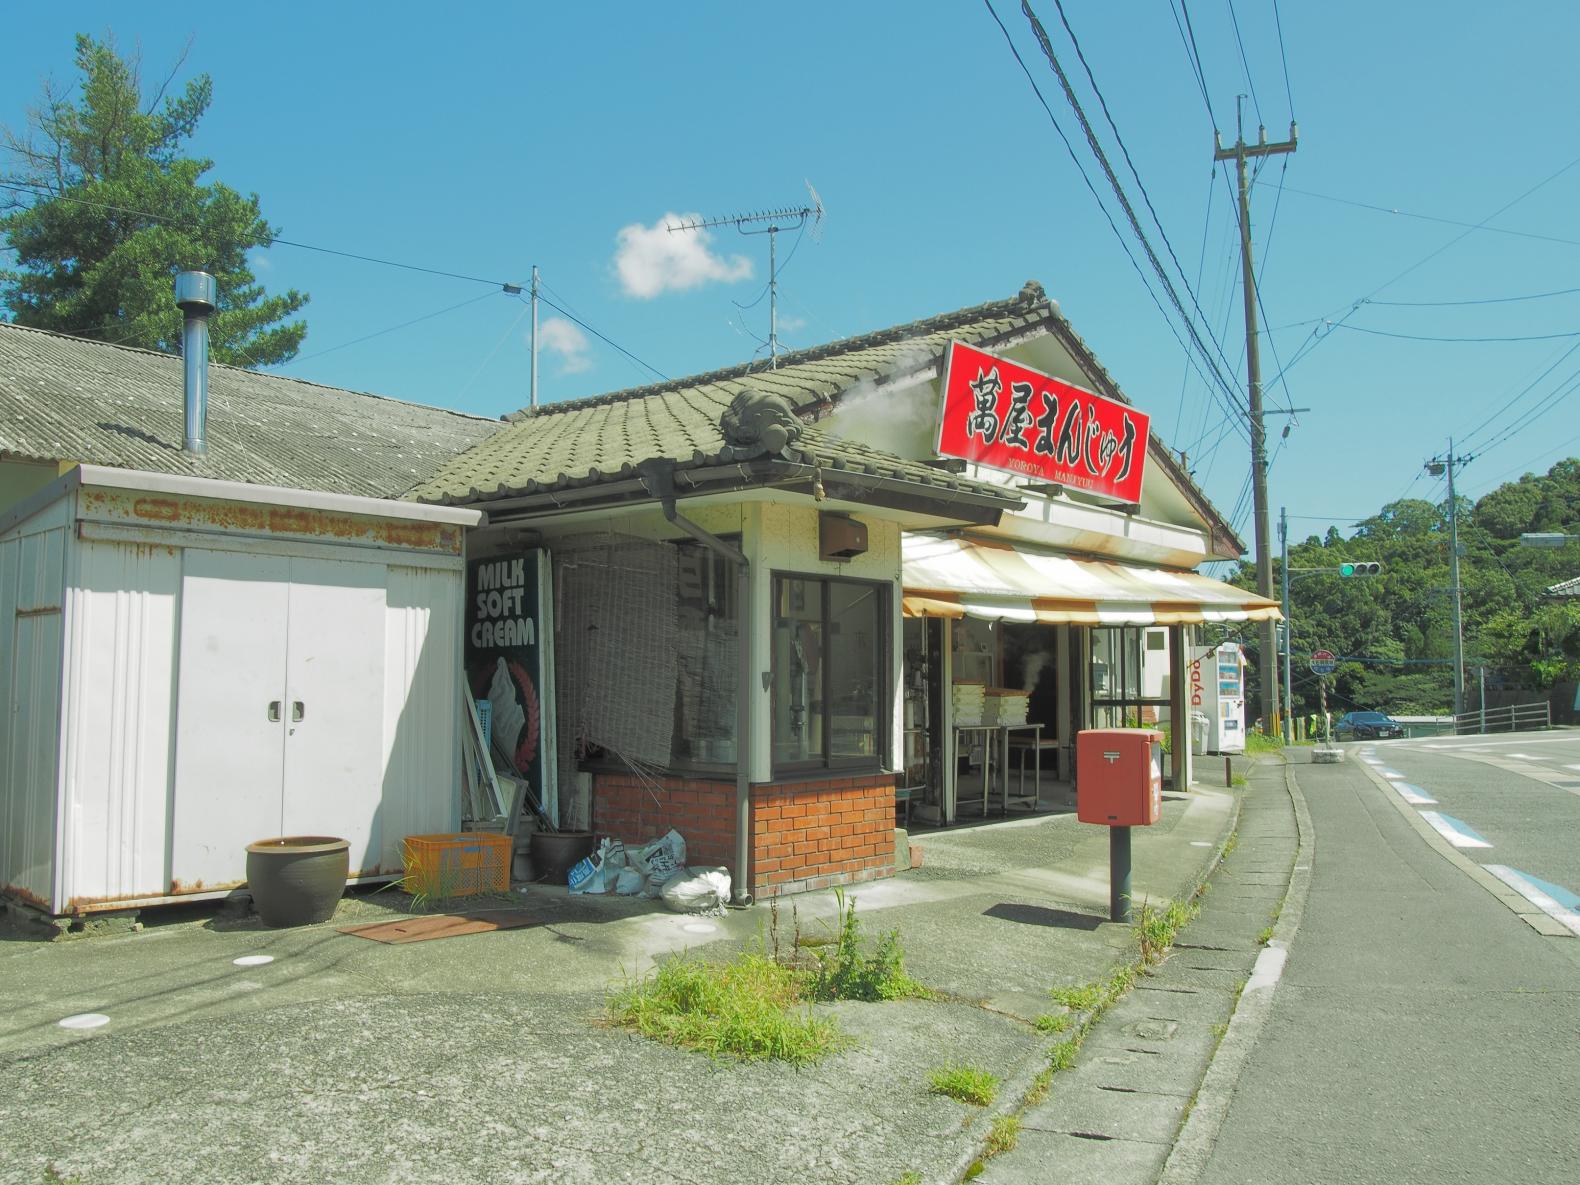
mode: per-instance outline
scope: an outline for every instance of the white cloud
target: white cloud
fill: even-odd
[[[556,317],[551,317],[539,323],[539,347],[541,352],[557,356],[559,374],[564,375],[579,373],[591,369],[590,344],[586,336],[570,321]]]
[[[634,223],[619,229],[614,262],[624,293],[643,299],[653,298],[668,290],[683,291],[714,281],[731,282],[750,278],[754,272],[751,260],[743,255],[723,256],[710,251],[711,234],[704,230],[670,232],[667,227],[699,219],[699,215],[668,213],[651,226]]]

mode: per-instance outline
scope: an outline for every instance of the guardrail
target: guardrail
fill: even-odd
[[[1454,732],[1459,735],[1546,729],[1551,727],[1551,708],[1548,700],[1532,703],[1462,713],[1454,716]]]

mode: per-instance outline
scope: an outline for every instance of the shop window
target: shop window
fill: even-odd
[[[772,672],[772,747],[775,770],[878,766],[886,749],[888,590],[884,584],[793,576],[775,576],[773,587]]]
[[[1135,627],[1096,627],[1091,630],[1090,692],[1093,728],[1149,727],[1169,731],[1169,656],[1166,630]]]
[[[734,765],[735,761],[736,695],[739,666],[739,609],[736,590],[736,565],[701,543],[677,543],[676,640],[676,686],[671,765],[678,768]]]

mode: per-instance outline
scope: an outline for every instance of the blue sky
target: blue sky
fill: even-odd
[[[308,340],[284,374],[492,415],[527,402],[526,305],[497,288],[540,267],[549,297],[657,371],[675,377],[749,359],[768,330],[764,288],[767,243],[726,229],[678,248],[656,228],[668,214],[716,215],[804,202],[809,179],[828,207],[819,237],[782,236],[781,340],[792,349],[1010,295],[1038,278],[1166,442],[1187,450],[1199,481],[1249,538],[1248,447],[1186,361],[1161,288],[1144,286],[983,3],[812,3],[797,6],[478,3],[452,6],[338,3],[227,6],[31,5],[12,14],[0,50],[0,120],[17,125],[46,75],[70,82],[73,33],[112,30],[123,50],[141,46],[147,78],[162,77],[191,39],[181,78],[209,72],[216,96],[193,147],[216,161],[212,177],[258,195],[280,237],[496,282],[494,287],[279,245],[258,258],[261,280],[310,292]],[[1278,4],[1262,0],[1189,3],[1207,97],[1198,85],[1170,0],[1064,0],[1064,10],[1167,236],[1157,232],[1052,0],[1032,3],[1166,265],[1171,246],[1242,390],[1244,342],[1231,189],[1212,161],[1214,122],[1232,141],[1237,93],[1277,140],[1299,119],[1299,152],[1267,163],[1253,192],[1253,226],[1268,326],[1261,350],[1270,406],[1310,407],[1284,441],[1273,418],[1272,508],[1288,505],[1296,539],[1403,495],[1441,497],[1441,483],[1417,474],[1452,434],[1471,445],[1461,487],[1471,495],[1580,451],[1579,349],[1579,293],[1507,300],[1580,288],[1580,150],[1572,58],[1580,37],[1580,5],[1540,0],[1500,8],[1467,2]],[[547,401],[650,381],[654,373],[563,320],[546,327],[539,388]],[[1016,0],[993,3],[1117,226],[1126,224]]]

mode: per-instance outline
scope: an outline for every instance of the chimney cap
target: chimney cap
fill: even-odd
[[[203,315],[213,311],[217,303],[217,283],[214,276],[206,272],[193,270],[180,272],[175,276],[174,287],[175,302],[185,313]]]

